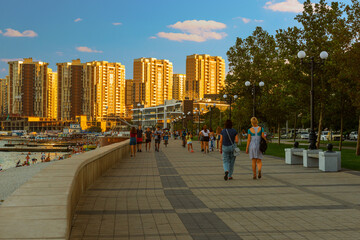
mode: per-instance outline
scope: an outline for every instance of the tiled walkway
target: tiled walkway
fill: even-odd
[[[360,174],[354,172],[324,173],[314,169],[286,165],[282,159],[267,157],[263,160],[263,179],[253,181],[250,160],[243,152],[236,160],[234,180],[224,182],[221,155],[217,152],[204,155],[199,150],[199,144],[195,143],[196,153],[187,153],[179,141],[171,141],[167,149],[162,146],[159,153],[153,151],[138,153],[135,159],[128,157],[112,168],[92,186],[80,200],[72,228],[71,239],[178,239],[182,240],[191,239],[326,239],[360,239]]]

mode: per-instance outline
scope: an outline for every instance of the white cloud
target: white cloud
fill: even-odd
[[[1,29],[0,32],[1,35],[3,33]]]
[[[2,67],[1,72],[6,72],[7,71],[4,67],[3,69]]]
[[[8,29],[7,27],[6,32],[2,33],[4,35],[2,36],[11,37],[34,37],[38,36],[38,34],[32,30],[26,30],[22,32],[22,33],[16,30],[9,28]]]
[[[241,18],[242,21],[246,24],[250,22],[251,20],[252,19],[245,18]]]
[[[62,56],[63,56],[63,52],[57,51],[59,52],[56,52],[57,55]]]
[[[274,1],[270,1],[265,4],[264,8],[267,9],[274,11],[287,12],[299,13],[303,11],[303,4],[301,3],[297,0],[286,0],[284,1],[275,3]]]
[[[243,23],[247,24],[251,22],[260,23],[264,22],[264,20],[251,19],[243,17],[236,17],[231,19],[235,20],[238,19],[242,20]]]
[[[83,46],[79,46],[81,47],[76,47],[76,50],[82,52],[86,52],[99,53],[103,53],[103,51],[101,51],[89,48],[90,47]]]
[[[122,25],[122,23],[120,22],[116,22],[112,23],[114,26]]]
[[[216,32],[216,30],[220,30],[226,28],[226,25],[223,23],[210,20],[209,21],[203,20],[188,20],[180,23],[180,21],[172,25],[167,26],[170,28],[180,30],[184,33],[164,32],[160,32],[156,35],[159,37],[168,39],[174,41],[188,41],[203,42],[207,40],[214,39],[219,40],[227,36],[227,34],[223,32]]]
[[[157,39],[157,37],[155,36],[150,36],[149,39]]]
[[[79,22],[83,20],[82,18],[78,18],[73,21],[75,22]]]
[[[7,63],[11,61],[21,61],[24,59],[20,58],[14,58],[10,59],[6,58],[1,58],[3,59],[0,59],[1,62],[3,62]]]

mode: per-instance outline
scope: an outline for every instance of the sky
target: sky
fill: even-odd
[[[227,63],[226,53],[230,47],[234,45],[237,37],[246,38],[255,30],[256,26],[260,26],[271,34],[275,34],[276,29],[291,27],[298,24],[293,18],[302,11],[303,0],[158,0],[65,0],[58,1],[52,0],[20,0],[14,1],[0,0],[0,47],[0,78],[4,78],[8,73],[8,61],[31,57],[37,61],[48,62],[53,71],[57,71],[56,63],[67,62],[79,58],[84,62],[96,60],[100,61],[119,62],[126,66],[126,79],[133,79],[133,60],[142,57],[151,57],[170,60],[173,64],[174,73],[186,73],[186,56],[194,54],[209,54],[213,56],[222,56]],[[345,4],[351,0],[344,0]]]

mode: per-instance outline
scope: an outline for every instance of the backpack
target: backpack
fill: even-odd
[[[259,147],[261,152],[264,154],[266,152],[267,148],[267,143],[265,139],[261,138],[260,143],[260,147]]]

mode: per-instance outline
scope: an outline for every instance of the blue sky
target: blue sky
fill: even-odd
[[[14,1],[0,0],[0,7],[2,11],[0,18],[0,77],[6,77],[8,70],[7,60],[29,57],[49,63],[51,68],[56,71],[56,63],[70,61],[79,57],[82,62],[97,60],[101,60],[121,62],[126,68],[126,78],[130,79],[133,75],[133,59],[143,57],[154,57],[160,59],[169,59],[173,64],[175,73],[185,73],[186,56],[196,53],[222,56],[227,62],[226,51],[235,43],[236,37],[245,38],[252,33],[256,26],[261,26],[273,35],[276,29],[297,25],[293,19],[301,9],[302,0],[194,0],[155,0],[151,1],[143,0],[31,0],[20,0]]]

